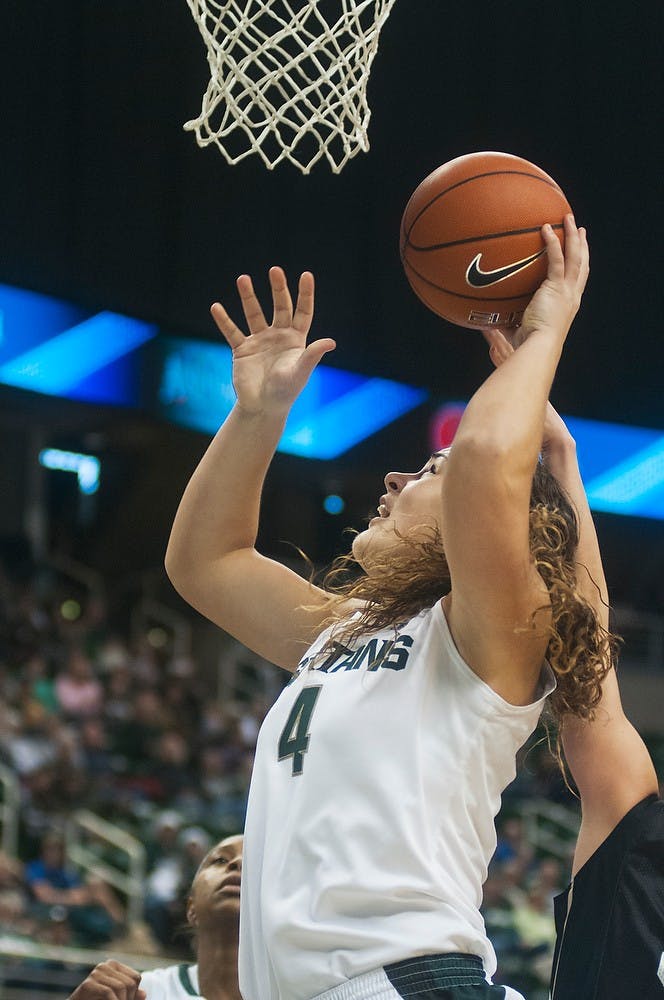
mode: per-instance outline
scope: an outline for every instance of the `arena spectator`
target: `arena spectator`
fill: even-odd
[[[509,816],[498,824],[498,831],[497,846],[494,855],[494,861],[500,864],[511,861],[517,861],[526,869],[533,857],[533,849],[528,843],[525,836],[523,819],[519,816]]]
[[[9,934],[13,936],[34,936],[36,929],[35,921],[30,916],[28,911],[29,902],[24,880],[23,865],[17,860],[7,856],[4,852],[0,852],[0,928],[3,934]]]
[[[109,791],[112,787],[113,759],[109,749],[109,738],[106,725],[102,718],[89,718],[82,722],[78,736],[77,760],[79,770],[86,776],[88,793],[97,801],[108,801]]]
[[[63,592],[54,577],[42,575],[18,586],[0,572],[0,757],[19,780],[21,791],[19,857],[30,862],[38,857],[45,832],[62,828],[70,812],[82,804],[137,836],[148,848],[148,903],[154,921],[163,907],[159,936],[151,929],[153,946],[176,954],[178,928],[184,920],[180,891],[192,875],[209,829],[215,836],[242,828],[257,727],[265,712],[264,698],[219,705],[215,690],[196,658],[153,649],[143,635],[134,644],[119,627],[109,627],[105,605],[68,627],[59,613]],[[485,888],[483,913],[505,974],[531,1000],[543,997],[541,976],[534,980],[529,949],[516,929],[515,914],[526,914],[527,929],[540,921],[524,894],[532,881],[550,898],[566,880],[567,864],[532,855],[519,815],[524,799],[549,798],[576,807],[538,731],[524,751],[521,771],[504,796],[506,821],[499,823],[499,844]],[[0,928],[38,940],[75,944],[86,937],[70,926],[68,906],[37,904],[16,860],[6,870],[0,857]],[[104,695],[100,715],[67,716],[54,696],[53,667],[66,662],[71,639],[87,652],[97,649],[93,669],[103,683]],[[651,749],[661,774],[664,763],[664,741]],[[186,743],[187,756],[170,750]],[[187,781],[177,775],[184,760]],[[115,921],[111,930],[114,945],[118,928]],[[139,953],[151,954],[145,941]],[[102,920],[111,927],[102,906]]]
[[[46,709],[37,701],[29,700],[13,716],[13,720],[3,739],[3,749],[13,770],[20,776],[27,775],[56,762],[58,755],[58,746],[56,730]]]
[[[103,699],[103,688],[100,682],[94,675],[90,659],[80,647],[74,647],[69,651],[64,669],[59,672],[55,681],[55,692],[60,708],[65,716],[75,719],[82,719],[98,715],[101,711]]]
[[[46,656],[40,650],[35,650],[22,666],[22,679],[24,686],[24,694],[27,699],[35,701],[43,707],[50,714],[57,712],[59,707],[58,699],[56,695],[54,682],[50,674]]]
[[[180,920],[179,901],[182,886],[185,875],[183,853],[178,843],[178,837],[183,827],[181,815],[172,810],[165,810],[156,817],[153,825],[152,836],[148,843],[148,868],[145,899],[145,919],[157,941],[165,947],[172,945],[174,932]]]
[[[212,839],[208,833],[200,827],[194,826],[188,826],[182,830],[178,836],[177,842],[182,854],[182,875],[181,886],[182,894],[187,892],[195,875],[205,856],[212,846]]]
[[[160,801],[167,802],[177,799],[179,793],[190,786],[194,779],[191,767],[191,754],[188,742],[177,728],[169,728],[160,734],[152,748],[153,759],[150,771],[156,783],[154,787],[154,794]]]
[[[40,855],[25,865],[25,880],[35,905],[36,916],[53,916],[53,907],[63,908],[72,929],[83,944],[99,944],[109,941],[123,923],[124,912],[110,887],[100,879],[90,877],[86,883],[66,864],[63,838],[57,832],[43,836]]]
[[[556,937],[556,931],[552,905],[548,891],[536,877],[528,887],[520,903],[515,906],[513,920],[523,957],[534,976],[543,985],[548,984],[550,976]]]
[[[104,718],[113,725],[127,723],[133,716],[133,703],[134,687],[130,668],[128,663],[121,662],[109,667],[106,673],[106,689],[103,707]]]
[[[563,890],[565,883],[562,876],[561,865],[559,861],[552,857],[546,857],[539,862],[538,871],[538,879],[540,887],[546,898],[547,902],[547,906],[553,907],[553,898]]]

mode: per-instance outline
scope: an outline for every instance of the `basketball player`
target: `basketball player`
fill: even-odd
[[[237,967],[240,884],[241,880],[243,836],[232,836],[223,840],[213,847],[203,859],[193,879],[187,906],[187,920],[195,935],[196,964],[181,964],[142,973],[112,959],[97,966],[71,996],[69,1000],[190,1000],[193,996],[210,1000],[240,1000]]]
[[[659,799],[657,776],[646,746],[623,712],[615,669],[609,670],[602,683],[602,697],[592,722],[566,714],[561,725],[564,754],[581,796],[582,822],[576,846],[571,885],[555,899],[557,938],[551,985],[552,1000],[624,1000],[630,996],[644,1000],[664,1000],[664,803]],[[544,429],[543,460],[571,499],[579,522],[577,585],[594,607],[601,624],[608,629],[608,592],[596,533],[577,464],[575,443],[557,412],[548,403]],[[485,331],[493,362],[499,366],[512,354],[509,332]]]
[[[605,680],[602,699],[594,722],[565,719],[563,733],[565,755],[581,794],[582,824],[576,848],[570,886],[554,900],[557,935],[551,986],[552,1000],[621,1000],[632,996],[641,1000],[664,1000],[664,802],[660,799],[654,768],[646,747],[623,713],[614,672]]]
[[[268,325],[247,275],[237,280],[249,334],[242,333],[218,302],[211,312],[232,350],[236,404],[194,473],[177,511],[166,558],[168,575],[188,603],[247,645],[294,675],[266,718],[258,740],[245,832],[246,865],[240,923],[240,984],[244,1000],[397,1000],[401,997],[453,1000],[501,1000],[518,996],[513,989],[490,984],[496,961],[479,912],[483,883],[496,843],[494,823],[502,791],[515,774],[515,753],[536,726],[544,700],[557,684],[554,704],[587,716],[598,698],[608,656],[606,638],[591,607],[576,590],[574,563],[576,528],[573,513],[556,481],[538,461],[549,389],[588,275],[587,240],[570,215],[565,220],[565,252],[549,225],[541,231],[548,254],[548,274],[522,320],[525,341],[477,390],[464,413],[452,448],[433,455],[417,473],[388,473],[377,516],[357,535],[343,565],[363,570],[340,584],[318,588],[256,551],[261,488],[290,409],[315,366],[336,345],[327,338],[305,345],[313,314],[313,276],[302,274],[294,312],[283,270],[270,269],[274,316]]]

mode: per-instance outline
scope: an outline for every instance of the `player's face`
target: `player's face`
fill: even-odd
[[[209,851],[201,863],[192,883],[187,912],[189,922],[198,929],[225,912],[239,914],[243,843],[243,837],[238,835],[224,839]]]
[[[400,543],[399,534],[411,533],[419,527],[434,528],[443,534],[442,515],[442,492],[446,464],[450,448],[433,454],[419,471],[413,473],[391,472],[385,478],[386,493],[381,497],[378,506],[378,515],[371,520],[367,529],[356,536],[353,543],[353,555],[366,570],[370,567],[372,553],[382,552]]]

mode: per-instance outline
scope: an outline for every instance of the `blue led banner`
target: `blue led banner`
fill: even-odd
[[[590,507],[596,511],[658,519],[664,519],[664,432],[650,429],[564,416],[565,422],[576,442],[579,465]],[[463,414],[465,403],[457,401],[442,405],[433,416],[430,425],[431,451],[450,444]]]
[[[152,325],[108,311],[92,314],[72,305],[46,296],[0,285],[0,383],[41,393],[89,402],[138,407],[184,426],[214,435],[234,403],[230,349],[222,344],[165,336]],[[309,458],[333,459],[425,401],[427,392],[389,380],[370,378],[320,364],[293,407],[278,450]],[[591,507],[595,510],[664,520],[664,431],[574,418],[565,419],[577,443],[580,467]],[[434,449],[451,438],[464,410],[462,401],[441,408],[431,422]]]
[[[292,408],[278,450],[308,458],[333,459],[426,400],[427,392],[388,380],[366,377],[320,364],[316,369]],[[230,348],[220,344],[165,337],[160,342],[162,368],[158,394],[161,415],[179,424],[214,434],[230,411],[235,399],[231,378],[232,358]]]
[[[231,377],[231,351],[226,345],[158,335],[157,327],[115,313],[103,312],[90,316],[81,309],[46,296],[0,285],[0,383],[41,393],[90,402],[140,407],[184,426],[213,435],[229,412],[235,399]],[[319,365],[293,407],[278,450],[308,458],[333,459],[426,400],[427,392],[384,379],[371,378]]]
[[[664,433],[656,430],[574,418],[565,418],[565,422],[576,441],[579,464],[590,506],[597,511],[659,519],[664,519]]]
[[[0,285],[0,308],[1,328],[0,351],[0,383],[41,393],[92,402],[135,406],[137,391],[137,369],[134,352],[157,334],[157,327],[111,312],[102,312],[91,316],[81,309],[43,295]]]

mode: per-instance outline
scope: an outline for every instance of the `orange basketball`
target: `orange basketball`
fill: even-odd
[[[478,152],[462,156],[440,166],[417,186],[406,207],[401,224],[400,251],[405,272],[412,288],[426,306],[448,321],[469,328],[492,325],[518,326],[528,302],[547,274],[547,261],[540,227],[549,222],[563,243],[563,217],[572,210],[558,184],[539,167],[515,155],[498,152]]]

